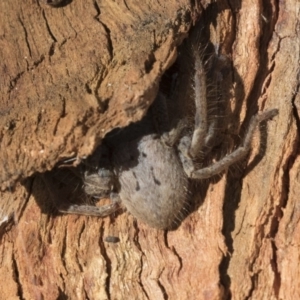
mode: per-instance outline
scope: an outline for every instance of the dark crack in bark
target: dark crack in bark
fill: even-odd
[[[140,264],[141,266],[140,271],[138,275],[139,280],[138,284],[139,284],[143,292],[147,299],[150,299],[148,293],[147,293],[145,288],[142,282],[142,275],[143,267],[142,269],[143,263],[143,259],[145,256],[145,255],[139,242],[139,234],[140,230],[136,221],[135,219],[133,223],[133,224],[135,231],[133,239],[133,241],[135,245],[140,252],[141,253],[140,258]]]
[[[105,290],[107,295],[107,299],[109,300],[111,299],[110,284],[110,280],[112,275],[111,264],[111,260],[108,255],[106,251],[106,249],[103,241],[104,231],[103,223],[100,228],[99,235],[99,240],[100,252],[105,261],[106,267],[106,272],[107,274],[105,284]]]
[[[17,262],[17,261],[14,254],[13,253],[12,260],[12,264],[14,276],[15,282],[17,283],[18,289],[18,296],[20,300],[25,300],[23,293],[23,290],[21,282],[20,283],[19,272]],[[15,253],[15,251],[12,252]]]

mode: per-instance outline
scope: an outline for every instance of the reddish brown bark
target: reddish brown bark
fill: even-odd
[[[223,1],[192,4],[188,1],[122,1],[73,1],[65,6],[53,8],[37,1],[12,0],[1,3],[0,16],[1,85],[0,118],[0,176],[2,189],[11,187],[1,194],[0,213],[0,279],[4,299],[224,299],[231,295],[233,299],[296,299],[300,296],[299,275],[299,215],[298,211],[299,177],[299,63],[300,59],[299,22],[299,5],[298,1],[247,1],[228,3]],[[51,203],[49,193],[40,177],[34,176],[20,183],[20,179],[36,173],[52,169],[56,163],[67,157],[89,155],[110,129],[139,120],[145,113],[157,93],[161,76],[176,59],[176,49],[187,35],[190,28],[202,14],[202,7],[212,43],[218,45],[219,53],[231,61],[231,68],[224,79],[231,107],[229,135],[236,135],[246,127],[251,116],[258,110],[277,107],[280,114],[261,129],[262,146],[255,140],[251,154],[242,168],[233,168],[217,180],[207,182],[202,205],[185,219],[176,231],[166,232],[151,229],[125,212],[113,218],[102,219],[82,216],[43,214],[37,202]],[[118,236],[121,242],[113,243],[104,242],[107,236]]]

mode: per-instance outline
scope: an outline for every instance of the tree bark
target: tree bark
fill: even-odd
[[[0,164],[1,193],[0,212],[0,279],[3,299],[230,299],[300,299],[299,257],[300,214],[297,203],[300,190],[299,119],[300,4],[297,0],[285,1],[191,1],[67,1],[56,7],[47,6],[46,1],[30,1],[13,0],[1,2],[0,17],[1,88],[0,115]],[[236,135],[245,133],[251,117],[258,111],[274,108],[279,109],[279,115],[261,126],[247,160],[213,180],[201,182],[195,190],[194,202],[202,201],[175,231],[162,231],[150,228],[125,212],[106,218],[57,214],[46,209],[51,206],[51,196],[44,181],[37,174],[53,169],[58,163],[72,157],[82,159],[93,152],[107,132],[116,127],[123,127],[142,118],[157,94],[162,76],[176,60],[179,47],[198,20],[202,21],[217,54],[229,62],[222,83],[222,91],[230,106],[228,132],[234,147],[238,146]],[[177,98],[183,97],[185,91],[182,87]],[[65,202],[63,193],[59,200]]]

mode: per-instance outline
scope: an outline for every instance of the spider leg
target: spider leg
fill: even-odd
[[[188,156],[188,149],[190,141],[185,136],[180,142],[179,147],[180,153],[180,157],[184,167],[185,171],[190,178],[196,179],[200,179],[209,178],[223,171],[233,164],[242,159],[247,155],[251,148],[251,143],[256,127],[262,122],[270,119],[278,114],[278,109],[270,109],[252,117],[250,123],[249,128],[242,145],[233,152],[210,166],[197,170],[196,171],[191,157]]]
[[[170,130],[170,132],[163,134],[161,138],[162,140],[167,146],[172,147],[177,143],[186,127],[188,123],[189,122],[185,119],[183,119],[178,122],[177,126]]]
[[[157,97],[151,107],[152,116],[154,125],[157,133],[161,135],[161,138],[164,143],[170,147],[173,147],[177,142],[179,140],[182,133],[188,123],[187,119],[180,120],[176,126],[170,130],[170,124],[167,106],[167,101],[165,97],[162,93],[158,93]]]
[[[216,119],[209,124],[208,130],[205,137],[203,146],[202,146],[200,150],[201,152],[197,154],[197,158],[201,159],[202,162],[206,156],[216,144],[217,143],[215,142],[220,140],[216,138],[219,136],[217,128],[218,122],[218,120]]]
[[[203,147],[205,143],[205,139],[207,135],[208,127],[207,97],[206,80],[206,76],[203,64],[199,53],[195,50],[195,69],[194,82],[195,88],[194,86],[195,92],[195,107],[196,111],[195,116],[195,130],[194,130],[189,151],[190,156],[194,158],[200,154]]]
[[[66,208],[58,208],[59,211],[63,213],[75,214],[92,216],[103,217],[107,216],[117,211],[121,202],[119,195],[115,193],[111,193],[110,196],[112,203],[107,205],[100,206],[100,207],[88,205],[71,205]]]
[[[59,212],[64,213],[84,215],[88,215],[102,217],[108,216],[118,210],[121,200],[117,193],[112,192],[108,195],[112,202],[111,204],[100,206],[99,207],[91,205],[80,205],[72,204],[68,205],[58,204],[56,200],[61,198],[56,192],[56,188],[52,182],[52,178],[51,173],[47,172],[41,175],[55,207]]]
[[[198,48],[194,48],[194,55],[195,70],[194,79],[194,87],[195,93],[194,97],[195,107],[195,113],[194,130],[189,151],[189,155],[193,158],[203,159],[217,143],[219,141],[220,134],[219,130],[222,125],[220,117],[224,114],[225,109],[224,104],[220,104],[220,95],[216,93],[213,102],[211,102],[209,96],[212,92],[211,87],[209,82],[213,81],[213,85],[214,87],[213,92],[216,92],[215,86],[219,85],[221,76],[220,72],[215,72],[214,76],[208,80],[206,75],[207,69],[206,65],[209,64],[209,60],[215,60],[219,58],[212,56],[207,60],[203,62],[202,54],[200,53]]]

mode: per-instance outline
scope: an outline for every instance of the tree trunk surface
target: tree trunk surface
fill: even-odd
[[[300,192],[299,120],[300,4],[298,0],[284,1],[200,1],[109,1],[105,0],[67,1],[56,7],[48,6],[46,1],[11,0],[0,3],[0,74],[1,78],[0,127],[0,177],[1,181],[0,224],[0,267],[1,299],[249,299],[300,299],[300,211],[297,198]],[[111,129],[125,126],[142,118],[157,95],[164,74],[185,50],[180,45],[189,39],[190,30],[196,30],[198,22],[204,23],[198,32],[209,31],[209,39],[219,57],[227,61],[226,74],[222,81],[222,96],[227,98],[229,108],[227,134],[231,150],[239,145],[238,136],[245,133],[251,117],[259,111],[274,108],[280,110],[278,115],[260,127],[253,142],[253,148],[247,159],[212,180],[201,182],[196,186],[193,199],[201,203],[186,218],[175,231],[164,231],[151,228],[126,212],[104,218],[57,214],[51,205],[51,193],[39,173],[51,170],[58,164],[76,156],[75,165],[92,153]],[[179,91],[177,98],[184,97],[185,91],[194,89],[190,84]],[[191,78],[195,68],[188,64],[187,78]],[[52,194],[63,203],[65,195]]]

